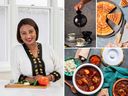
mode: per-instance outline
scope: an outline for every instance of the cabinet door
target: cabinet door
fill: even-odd
[[[9,28],[8,23],[9,25],[8,14],[8,7],[6,6],[0,6],[0,64],[1,70],[0,71],[6,70],[9,69],[9,58],[10,48],[9,43],[10,39],[9,37],[10,31],[9,33]]]

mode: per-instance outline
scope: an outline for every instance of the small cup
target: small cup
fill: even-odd
[[[100,66],[101,62],[101,57],[97,55],[91,55],[89,58],[89,62],[95,65]]]
[[[76,46],[84,46],[85,44],[85,40],[82,38],[77,38],[76,41]]]
[[[74,41],[75,39],[75,33],[69,33],[68,36],[68,40],[70,41]]]

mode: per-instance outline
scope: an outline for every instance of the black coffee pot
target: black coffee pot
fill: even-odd
[[[74,18],[73,20],[75,25],[78,27],[84,27],[86,25],[87,21],[87,19],[85,15],[84,16],[80,10],[77,10],[76,12],[77,14]]]

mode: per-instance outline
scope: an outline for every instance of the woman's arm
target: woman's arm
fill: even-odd
[[[62,77],[63,71],[63,66],[62,68],[63,60],[57,56],[54,52],[52,48],[49,48],[49,49],[53,63],[54,67],[54,71],[49,74],[49,76],[52,80],[54,82],[58,80]]]
[[[80,0],[76,5],[75,3],[74,9],[77,10],[82,10],[85,4],[89,2],[90,1],[92,0]]]

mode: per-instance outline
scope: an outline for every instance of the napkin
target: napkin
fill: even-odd
[[[121,41],[123,43],[128,41],[128,24],[127,22],[124,28],[124,30]]]
[[[109,66],[104,68],[103,67],[103,71],[102,69],[104,76],[104,82],[102,88],[108,88],[109,92],[109,95],[112,96],[113,96],[112,93],[112,88],[115,81],[121,78],[128,78],[128,69],[126,68],[119,67],[115,66]]]
[[[81,48],[77,49],[77,51],[75,55],[75,58],[79,58],[79,56],[81,56],[85,58],[86,59],[87,59],[90,49],[91,48],[86,48],[82,49],[84,48]]]

